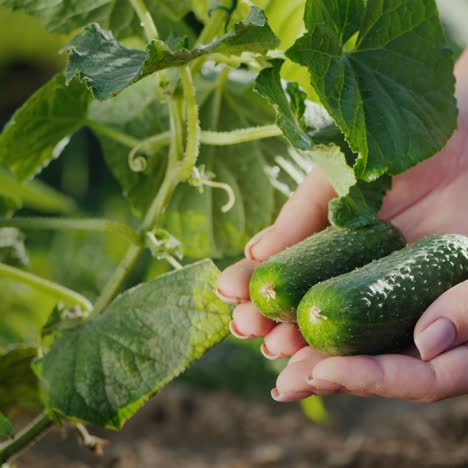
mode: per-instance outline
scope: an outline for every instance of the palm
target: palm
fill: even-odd
[[[461,216],[465,209],[465,201],[468,195],[468,149],[465,145],[465,141],[468,130],[468,121],[453,135],[449,144],[435,157],[417,166],[406,173],[395,178],[392,191],[388,195],[385,201],[381,216],[391,221],[401,228],[408,240],[412,241],[430,234],[448,232],[468,234],[468,220],[466,216]]]

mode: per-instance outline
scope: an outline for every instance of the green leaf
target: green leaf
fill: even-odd
[[[57,75],[28,99],[24,105],[15,113],[0,135],[0,164],[14,172],[21,179],[29,178],[38,172],[54,158],[59,156],[68,141],[68,137],[84,124],[90,99],[90,94],[82,84],[75,80],[66,87],[63,75]]]
[[[383,175],[375,181],[367,182],[359,180],[349,189],[349,194],[340,198],[332,200],[329,205],[329,221],[336,226],[350,228],[350,229],[357,228],[370,224],[375,221],[382,205],[383,199],[387,192],[391,189],[392,183],[391,177],[387,175]]]
[[[0,354],[0,406],[2,409],[11,408],[20,408],[34,410],[39,406],[39,395],[38,380],[31,367],[31,363],[37,355],[37,349],[33,347],[22,345],[18,345],[9,348]]]
[[[30,263],[28,257],[24,243],[24,236],[21,231],[15,228],[0,228],[0,262],[8,264],[17,267],[26,266]]]
[[[64,0],[58,2],[54,0],[0,0],[0,4],[13,10],[21,10],[30,15],[40,18],[45,28],[52,32],[58,32],[69,33],[92,22],[98,22],[102,27],[113,30],[118,36],[128,36],[139,33],[142,29],[139,21],[129,1],[97,0]],[[149,0],[147,7],[154,17],[165,15],[175,19],[179,19],[186,15],[191,9],[190,0]]]
[[[357,179],[352,168],[348,163],[345,155],[338,146],[332,144],[327,146],[323,145],[318,145],[311,150],[305,153],[317,163],[333,186],[339,197],[332,200],[329,205],[329,219],[332,224],[344,228],[356,228],[364,226],[375,221],[382,205],[384,196],[391,187],[391,176],[385,175],[370,183]]]
[[[257,77],[255,84],[255,90],[269,101],[276,112],[278,126],[282,129],[283,133],[293,146],[301,150],[311,149],[316,144],[326,144],[332,142],[339,145],[344,144],[341,132],[333,122],[325,109],[320,105],[307,100],[307,95],[296,82],[283,82],[280,73],[284,63],[283,59],[271,59],[270,62],[272,66],[261,71]]]
[[[0,436],[3,437],[13,437],[14,433],[13,426],[10,420],[1,412],[0,413]]]
[[[290,99],[289,101],[281,82],[280,73],[281,68],[284,62],[282,59],[271,59],[272,67],[261,71],[256,80],[255,90],[268,99],[276,110],[277,118],[277,124],[294,147],[301,149],[310,149],[312,145],[312,141],[303,128],[301,124],[305,109],[305,96],[300,94],[299,89],[289,87],[290,93]]]
[[[454,91],[453,60],[441,27],[435,2],[431,0],[378,0],[365,2],[361,0],[308,0],[304,17],[307,33],[287,51],[288,58],[308,67],[311,82],[322,103],[344,133],[352,150],[359,155],[355,168],[356,175],[368,181],[374,180],[384,173],[398,174],[433,155],[443,147],[456,126],[457,115]]]
[[[48,408],[71,418],[85,421],[98,425],[117,429],[142,406],[145,401],[226,336],[231,313],[229,306],[221,302],[214,293],[219,272],[210,260],[206,260],[162,276],[129,290],[116,299],[101,316],[73,329],[63,331],[55,341],[48,354],[34,366],[45,384],[45,401]]]
[[[250,13],[244,22],[236,24],[232,30],[220,38],[205,46],[200,46],[190,50],[186,48],[179,48],[172,50],[167,44],[160,40],[156,40],[149,43],[144,51],[124,47],[116,40],[110,31],[103,30],[98,24],[92,24],[88,26],[63,49],[69,54],[69,61],[66,71],[67,83],[77,76],[93,91],[96,98],[103,100],[117,94],[133,83],[157,71],[171,67],[181,66],[199,57],[212,53],[222,53],[228,55],[240,54],[247,51],[252,52],[264,53],[270,49],[275,48],[278,42],[268,25],[262,11],[253,6]]]

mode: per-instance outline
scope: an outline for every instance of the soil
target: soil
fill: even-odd
[[[55,429],[15,462],[17,468],[234,468],[313,468],[336,467],[371,468],[468,467],[468,397],[427,405],[380,399],[367,399],[347,396],[327,397],[326,404],[334,423],[327,426],[319,426],[306,418],[298,405],[244,400],[227,393],[197,391],[191,388],[171,385],[158,395],[119,432],[88,429],[92,433],[106,438],[109,442],[100,458],[81,445],[76,432],[69,428]]]

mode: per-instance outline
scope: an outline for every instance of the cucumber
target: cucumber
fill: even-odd
[[[405,242],[400,232],[390,224],[382,222],[377,222],[369,226],[353,230],[330,227],[316,234],[268,259],[254,270],[250,283],[250,295],[251,299],[260,312],[266,316],[277,321],[291,322],[296,320],[296,308],[305,293],[315,284],[334,276],[342,274],[364,265],[375,259],[385,256],[394,251],[403,247]]]
[[[426,238],[352,272],[328,280],[316,285],[309,290],[300,303],[297,314],[299,327],[306,341],[315,349],[334,355],[375,354],[402,350],[413,343],[413,330],[417,321],[431,303],[447,290],[468,279],[468,238],[460,235],[441,235]]]

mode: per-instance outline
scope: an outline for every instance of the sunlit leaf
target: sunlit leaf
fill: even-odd
[[[244,21],[234,26],[233,30],[208,45],[188,49],[184,47],[174,50],[162,40],[154,40],[148,44],[145,51],[127,48],[121,45],[114,37],[110,31],[103,30],[98,24],[93,24],[86,27],[83,32],[76,36],[64,50],[69,53],[69,61],[66,71],[67,83],[77,76],[86,83],[98,99],[104,99],[117,94],[133,83],[157,71],[170,67],[181,66],[197,58],[210,53],[222,53],[227,55],[240,54],[246,51],[264,53],[268,50],[275,48],[278,42],[268,25],[263,14],[259,9],[252,7],[251,13]]]
[[[45,402],[49,409],[69,417],[112,428],[119,428],[152,395],[187,368],[191,362],[197,359],[226,336],[231,313],[229,307],[217,298],[214,292],[219,272],[210,260],[205,260],[142,284],[124,293],[113,302],[102,315],[75,328],[62,331],[47,355],[36,364],[37,372],[44,382]]]
[[[21,179],[29,178],[38,172],[53,159],[59,156],[68,141],[69,136],[77,130],[84,124],[90,99],[90,94],[82,84],[75,80],[66,87],[63,75],[58,75],[33,94],[19,110],[11,118],[0,135],[0,165],[11,170]]]

